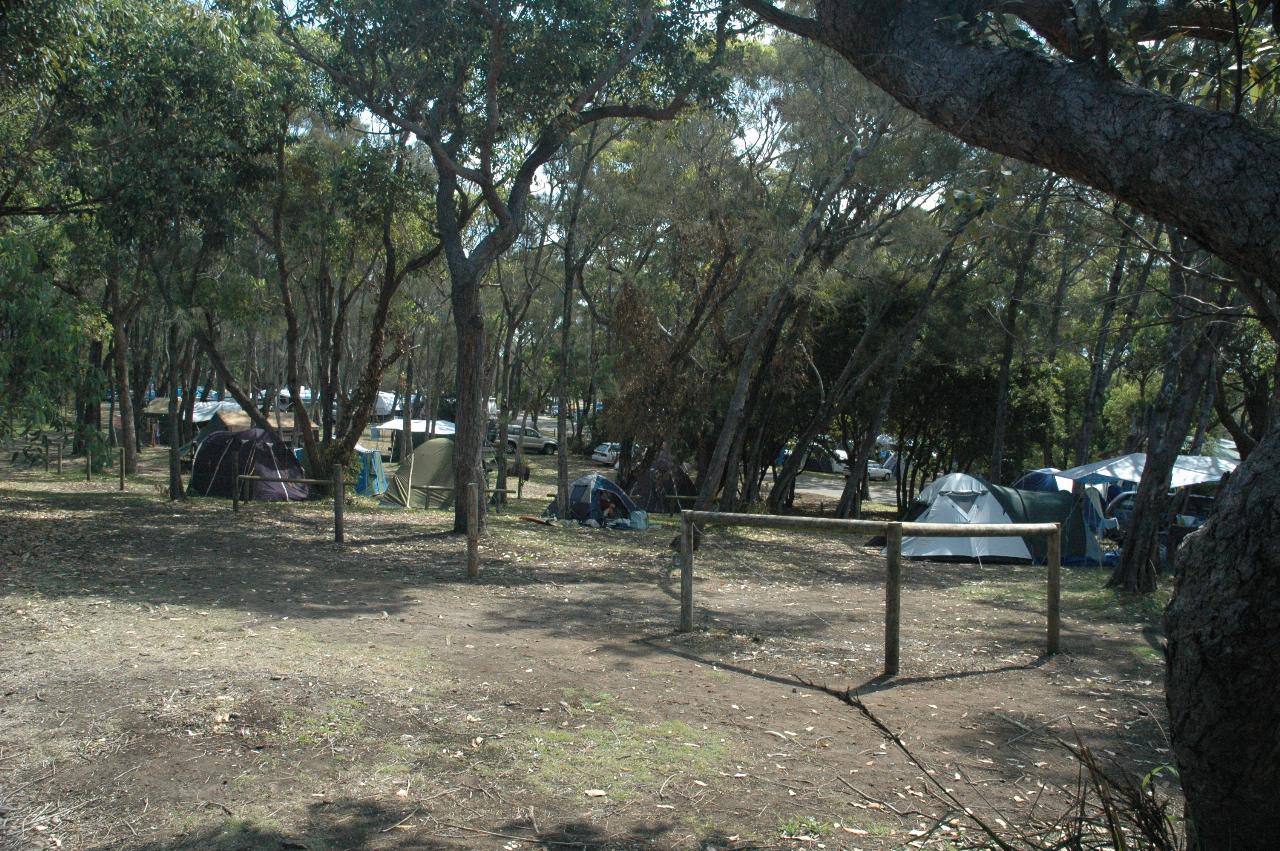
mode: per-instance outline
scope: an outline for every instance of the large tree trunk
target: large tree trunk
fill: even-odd
[[[467,529],[468,486],[474,482],[481,491],[486,485],[481,455],[487,422],[484,406],[485,325],[481,302],[480,283],[477,277],[465,274],[454,279],[452,285],[452,299],[457,345],[456,388],[457,398],[456,430],[453,462],[455,486],[455,532],[465,533]],[[483,529],[484,499],[478,495],[480,522]]]
[[[1177,591],[1164,617],[1168,646],[1167,696],[1173,745],[1185,794],[1191,848],[1245,851],[1275,848],[1276,796],[1280,781],[1280,679],[1276,675],[1280,613],[1280,549],[1273,544],[1280,536],[1280,423],[1272,422],[1269,433],[1223,487],[1207,526],[1186,539],[1176,558]]]

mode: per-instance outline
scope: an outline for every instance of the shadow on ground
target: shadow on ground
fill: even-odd
[[[500,847],[517,841],[524,847],[592,849],[657,849],[690,846],[689,837],[672,838],[673,825],[664,822],[635,826],[622,833],[607,833],[599,826],[583,821],[567,821],[551,824],[536,824],[529,818],[483,827],[435,818],[419,811],[360,798],[310,804],[304,823],[294,830],[248,820],[230,818],[222,823],[170,838],[111,844],[111,848],[123,851],[282,851],[286,849],[306,849],[310,851],[336,851],[340,849],[375,849],[391,851]],[[755,846],[737,844],[722,832],[711,830],[694,840],[692,847],[746,848]]]

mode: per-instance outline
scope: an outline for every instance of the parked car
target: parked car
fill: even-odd
[[[1171,513],[1166,519],[1166,523],[1173,524],[1176,519],[1175,513],[1188,519],[1190,527],[1197,528],[1204,524],[1214,505],[1214,497],[1197,494],[1188,494],[1181,497],[1177,495],[1172,496],[1168,507]],[[1112,499],[1105,509],[1106,516],[1115,518],[1118,523],[1118,536],[1122,537],[1132,527],[1132,518],[1137,492],[1132,490],[1124,492]]]
[[[591,458],[592,461],[607,466],[612,466],[618,461],[620,450],[620,444],[615,442],[613,443],[603,443],[596,446],[592,453]]]
[[[874,481],[887,481],[891,479],[892,473],[890,469],[870,460],[867,465],[867,475],[869,480]]]
[[[556,441],[544,435],[536,428],[526,427],[522,430],[520,426],[513,426],[508,428],[507,437],[508,450],[515,452],[518,441],[525,451],[540,452],[545,455],[555,454],[557,447]]]

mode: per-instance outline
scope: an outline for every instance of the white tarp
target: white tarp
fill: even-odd
[[[1133,453],[1128,455],[1087,464],[1059,472],[1058,476],[1090,484],[1118,481],[1139,482],[1145,465],[1146,453]],[[1180,488],[1198,484],[1218,481],[1237,467],[1239,463],[1227,459],[1204,456],[1191,456],[1179,455],[1175,462],[1171,480],[1171,488]]]
[[[385,391],[378,391],[374,404],[374,416],[388,416],[394,409],[394,405],[396,398],[396,394]]]
[[[242,413],[242,408],[236,401],[196,401],[193,405],[193,422],[198,424],[209,421],[216,413]],[[150,401],[144,409],[143,415],[164,416],[168,411],[168,397],[156,397]]]
[[[924,523],[1009,524],[1014,522],[980,479],[961,473],[952,473],[940,478],[921,491],[918,499],[929,502],[927,510],[912,521]],[[978,560],[991,558],[1016,559],[1032,562],[1032,555],[1021,537],[995,538],[954,538],[903,536],[902,555],[911,558],[963,557]]]
[[[457,431],[453,422],[436,419],[434,431],[436,435],[453,435]],[[400,431],[404,430],[404,420],[400,418],[394,418],[373,427],[379,430]],[[410,429],[412,433],[428,433],[428,420],[424,419],[412,419]]]
[[[215,402],[197,402],[193,406],[193,422],[199,423],[211,420],[216,413],[241,413],[242,409],[239,403],[233,401]]]

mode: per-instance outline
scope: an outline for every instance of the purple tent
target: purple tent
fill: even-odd
[[[268,478],[301,479],[306,477],[302,467],[287,447],[268,431],[261,429],[250,429],[238,432],[218,431],[207,436],[196,449],[188,491],[190,495],[232,498],[238,475],[255,475]],[[313,493],[306,483],[255,481],[244,485],[240,498],[268,501],[296,501],[310,499]]]

